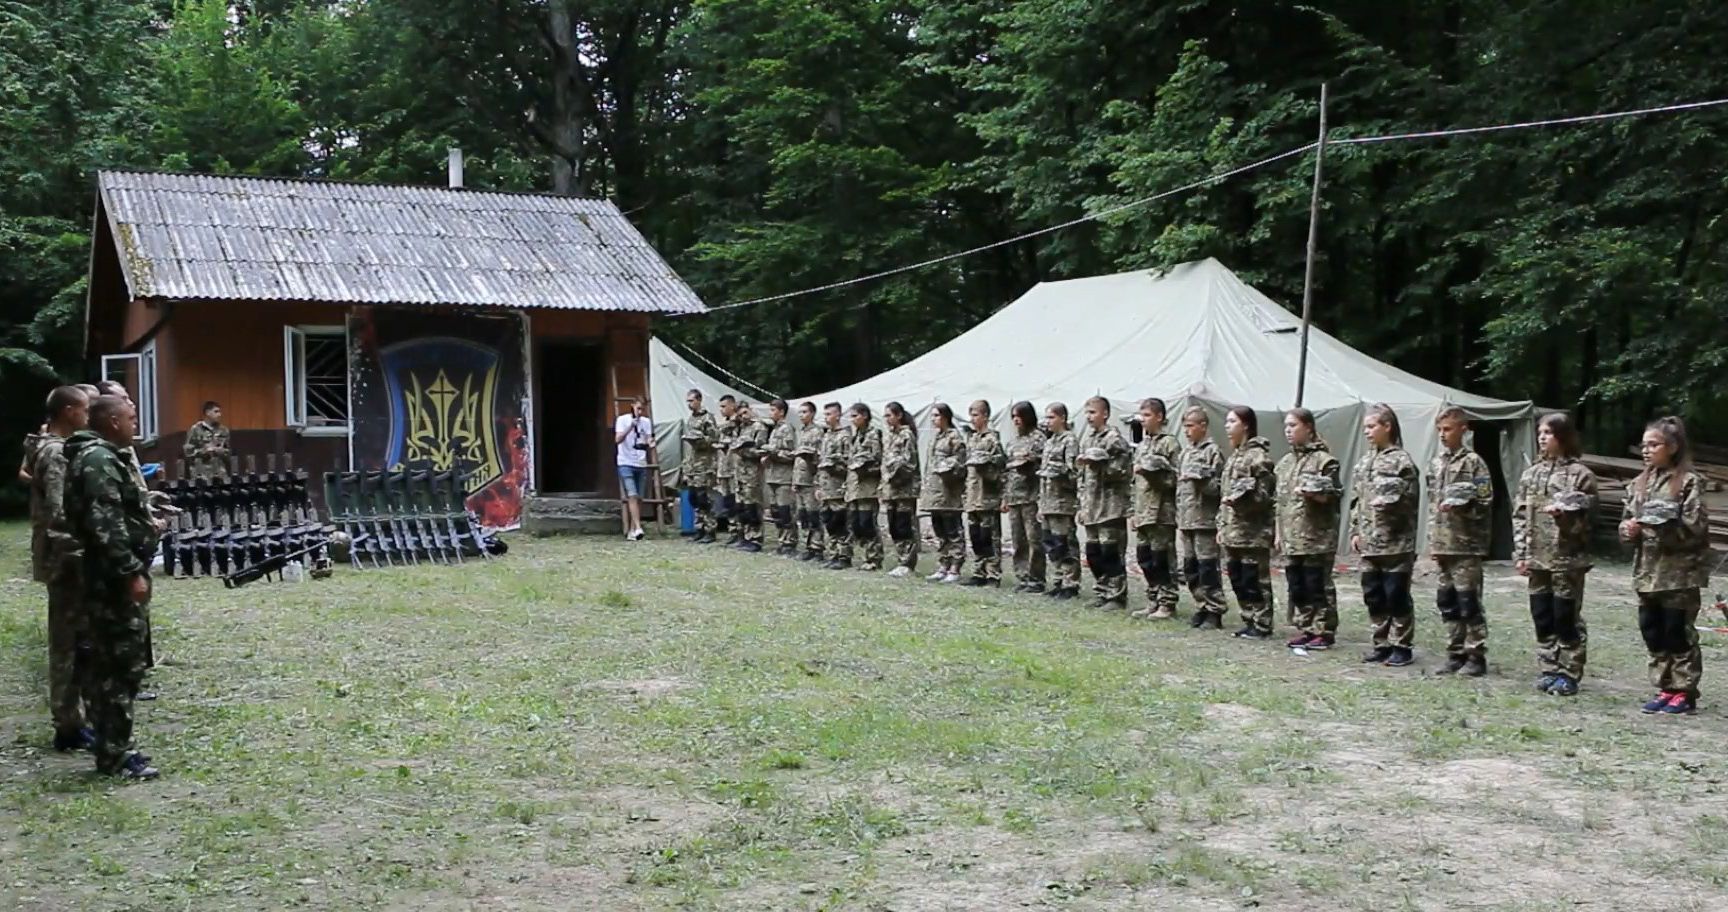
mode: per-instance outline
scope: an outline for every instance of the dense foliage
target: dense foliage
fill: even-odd
[[[1319,83],[1330,82],[1335,136],[1496,123],[1728,96],[1728,9],[1711,0],[1459,0],[1304,3],[1207,0],[478,0],[0,0],[0,323],[0,366],[2,431],[21,432],[53,378],[84,374],[81,308],[95,167],[117,165],[439,184],[449,145],[467,150],[470,186],[606,195],[616,200],[711,303],[773,295],[995,241],[1170,188],[1313,140]],[[1438,381],[1578,410],[1595,445],[1619,447],[1649,414],[1679,410],[1721,443],[1728,325],[1728,108],[1560,128],[1329,150],[1315,318],[1348,341]],[[864,376],[918,354],[981,319],[1038,280],[1216,256],[1278,300],[1300,301],[1312,158],[1298,156],[1232,180],[1093,223],[860,286],[663,324],[661,329],[769,388],[806,391]]]

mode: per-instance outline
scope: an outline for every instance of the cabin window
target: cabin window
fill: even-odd
[[[344,326],[289,326],[284,331],[284,384],[286,423],[308,434],[347,434],[350,422],[347,335]]]
[[[101,374],[104,379],[120,383],[132,396],[136,410],[136,436],[139,443],[145,445],[155,441],[159,435],[156,378],[156,342],[152,338],[136,353],[104,355],[101,360]]]

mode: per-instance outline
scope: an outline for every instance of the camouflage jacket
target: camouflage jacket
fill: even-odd
[[[717,467],[717,447],[720,443],[721,431],[712,414],[704,410],[690,414],[685,422],[681,438],[683,442],[683,451],[680,469],[684,485],[688,487],[711,487]]]
[[[881,468],[882,488],[881,497],[888,500],[900,500],[915,499],[919,496],[921,483],[919,454],[916,435],[909,425],[886,432]]]
[[[30,510],[32,525],[32,577],[38,582],[49,583],[73,561],[82,561],[81,551],[68,522],[63,500],[68,467],[63,448],[65,440],[55,435],[42,435],[31,455]]]
[[[1708,519],[1703,497],[1704,484],[1698,474],[1688,473],[1681,479],[1679,495],[1672,493],[1673,470],[1664,469],[1648,472],[1629,488],[1622,520],[1634,520],[1641,514],[1646,503],[1666,500],[1677,506],[1677,518],[1658,525],[1642,525],[1635,542],[1633,581],[1636,593],[1649,593],[1703,587],[1709,584],[1710,558]]]
[[[1130,477],[1133,452],[1131,447],[1114,426],[1107,424],[1101,429],[1087,428],[1080,433],[1076,445],[1076,459],[1083,458],[1093,449],[1103,449],[1107,457],[1102,461],[1077,462],[1079,507],[1075,515],[1078,522],[1086,526],[1124,520],[1130,512]]]
[[[844,501],[846,497],[846,483],[854,430],[848,427],[825,429],[818,461],[818,496],[825,501]]]
[[[35,461],[37,450],[41,443],[49,436],[45,433],[28,433],[25,438],[23,446],[23,457],[20,465],[28,471]]]
[[[1221,482],[1223,459],[1215,444],[1208,438],[1183,449],[1176,485],[1177,528],[1187,531],[1216,530],[1221,497]]]
[[[73,533],[84,552],[84,578],[91,587],[108,588],[131,576],[147,573],[159,539],[147,505],[145,489],[141,488],[121,449],[90,431],[80,431],[68,440],[64,448],[68,472],[64,489],[64,509]]]
[[[770,431],[768,422],[755,418],[754,413],[740,413],[749,415],[748,421],[742,423],[731,443],[735,466],[735,488],[737,496],[745,503],[756,503],[760,500],[763,477],[763,465],[762,458],[765,454]]]
[[[967,512],[997,512],[1002,505],[1002,473],[1006,460],[1006,453],[995,429],[987,429],[972,433],[966,442],[967,450],[966,464],[968,469],[966,481],[964,507]]]
[[[848,502],[878,499],[881,495],[882,479],[884,464],[884,445],[882,429],[872,426],[854,430],[846,464],[847,471],[844,489],[845,498]]]
[[[1177,469],[1182,462],[1182,448],[1176,438],[1169,434],[1159,433],[1145,436],[1136,449],[1134,456],[1132,524],[1136,527],[1155,526],[1175,526],[1177,517],[1176,502]]]
[[[768,458],[765,468],[765,483],[772,485],[790,485],[793,480],[797,446],[797,431],[789,421],[774,422],[770,421],[769,425],[772,429],[767,438],[765,454]]]
[[[1531,466],[1522,476],[1513,505],[1514,560],[1526,562],[1531,569],[1546,571],[1588,569],[1593,565],[1589,547],[1592,514],[1597,500],[1597,482],[1594,474],[1575,459],[1563,458],[1557,461],[1544,459]],[[1584,509],[1552,515],[1545,512],[1555,495],[1575,491],[1584,494],[1588,502]]]
[[[231,447],[230,429],[200,420],[190,428],[183,445],[183,455],[188,461],[193,478],[211,478],[226,477]]]
[[[1007,474],[1005,478],[1003,498],[1005,504],[1012,506],[1038,503],[1039,496],[1039,477],[1037,473],[1042,459],[1046,436],[1042,431],[1035,428],[1025,433],[1015,433],[1005,441]]]
[[[1075,461],[1078,452],[1079,440],[1072,431],[1065,430],[1049,436],[1045,441],[1040,471],[1041,483],[1039,506],[1039,515],[1074,516],[1079,509],[1078,470]]]
[[[744,412],[740,409],[733,417],[717,421],[715,443],[717,452],[716,463],[716,473],[719,478],[734,478],[737,472],[737,465],[734,447],[735,441],[741,429],[741,425],[738,419]]]
[[[1269,454],[1269,441],[1262,437],[1253,437],[1233,452],[1225,464],[1221,481],[1221,503],[1218,515],[1219,540],[1222,545],[1238,548],[1268,548],[1272,547],[1275,522],[1276,480],[1274,465]]]
[[[1420,474],[1412,458],[1401,446],[1395,444],[1365,454],[1354,468],[1350,526],[1352,535],[1360,538],[1360,554],[1371,557],[1415,554],[1420,501]]]
[[[1456,452],[1438,454],[1431,463],[1426,480],[1429,504],[1428,551],[1434,555],[1487,557],[1491,543],[1493,494],[1492,477],[1487,463],[1468,447],[1460,447]],[[1440,510],[1449,486],[1468,484],[1474,492],[1470,504]]]
[[[808,425],[800,426],[796,431],[795,461],[791,483],[796,487],[809,487],[816,484],[818,474],[817,463],[820,456],[825,431],[821,425],[813,422]]]
[[[967,474],[966,459],[966,445],[958,429],[949,428],[936,433],[931,443],[928,470],[924,475],[920,498],[920,509],[927,511],[958,511],[963,509]]]
[[[1322,441],[1295,448],[1281,459],[1275,468],[1277,496],[1277,534],[1281,552],[1287,556],[1335,555],[1337,550],[1342,498],[1341,465]],[[1317,500],[1298,491],[1303,476],[1316,475],[1329,479],[1336,493]]]

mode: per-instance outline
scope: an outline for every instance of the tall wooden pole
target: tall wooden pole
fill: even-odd
[[[1327,84],[1322,82],[1319,109],[1319,134],[1316,149],[1316,160],[1311,199],[1310,223],[1307,244],[1300,341],[1299,371],[1296,390],[1295,405],[1300,408],[1303,403],[1308,359],[1312,304],[1324,155],[1327,139]]]

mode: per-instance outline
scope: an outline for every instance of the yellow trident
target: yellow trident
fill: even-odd
[[[501,474],[492,437],[491,404],[497,370],[495,366],[486,372],[477,390],[474,373],[462,374],[460,387],[454,384],[443,369],[439,369],[430,384],[423,385],[421,376],[410,372],[408,379],[409,389],[405,399],[407,429],[403,462],[427,465],[435,471],[447,471],[465,463],[469,467],[468,490],[477,490]]]

